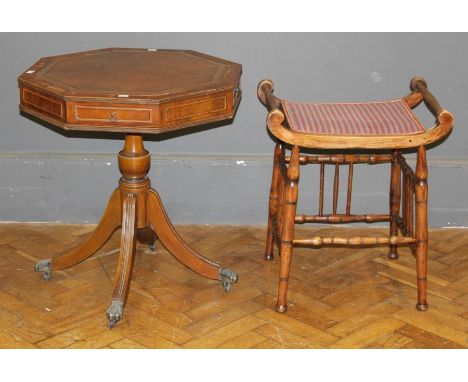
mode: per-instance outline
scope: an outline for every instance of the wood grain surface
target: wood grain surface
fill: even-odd
[[[289,283],[289,305],[287,315],[274,312],[279,262],[277,257],[271,261],[263,260],[266,229],[256,227],[202,226],[177,226],[179,231],[193,248],[237,271],[241,280],[229,294],[225,293],[219,282],[203,278],[183,267],[160,246],[152,253],[146,245],[137,245],[132,283],[125,316],[114,329],[109,330],[105,313],[113,287],[113,276],[118,263],[120,231],[116,231],[109,242],[92,257],[69,269],[53,272],[51,280],[47,283],[32,268],[36,261],[72,247],[91,233],[94,225],[0,224],[0,348],[468,348],[468,229],[430,230],[428,293],[432,307],[426,312],[415,311],[416,285],[415,259],[408,248],[400,248],[398,261],[387,259],[388,248],[324,248],[318,249],[296,248]],[[358,236],[368,233],[370,229],[310,228],[296,227],[296,239],[314,236]],[[371,229],[376,236],[388,236],[388,229]]]

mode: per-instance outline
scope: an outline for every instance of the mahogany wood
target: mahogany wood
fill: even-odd
[[[170,222],[157,192],[150,188],[150,181],[146,176],[150,162],[150,154],[144,149],[141,135],[127,134],[125,141],[124,149],[119,153],[119,166],[123,175],[119,183],[120,187],[113,194],[101,221],[89,239],[75,249],[53,257],[51,263],[51,270],[67,268],[80,262],[95,253],[107,240],[115,229],[122,225],[122,231],[121,248],[112,303],[108,311],[111,327],[122,318],[130,286],[136,239],[138,234],[144,243],[152,244],[157,237],[163,246],[184,265],[203,276],[215,280],[221,280],[221,265],[205,258],[190,248],[177,233]]]
[[[122,228],[121,235],[120,252],[112,299],[114,300],[120,301],[125,305],[127,300],[132,274],[136,245],[136,219],[137,213],[136,208],[137,202],[137,198],[135,194],[127,194],[123,202]]]
[[[122,226],[120,252],[112,302],[107,312],[110,328],[122,318],[130,286],[137,239],[153,248],[157,238],[175,258],[192,270],[205,277],[221,281],[226,291],[230,290],[230,284],[237,281],[237,274],[202,256],[190,248],[177,233],[168,218],[158,194],[151,186],[147,174],[150,167],[150,154],[144,147],[141,132],[158,133],[230,118],[234,115],[241,96],[240,85],[241,65],[192,51],[111,48],[93,51],[43,58],[22,74],[18,79],[20,91],[20,110],[65,129],[99,131],[117,131],[126,133],[124,146],[118,155],[119,168],[122,174],[118,189],[114,191],[102,218],[96,229],[84,243],[69,251],[38,262],[35,267],[37,271],[44,271],[47,280],[51,270],[68,268],[89,257],[101,247],[118,227]]]
[[[125,138],[124,147],[118,154],[118,160],[119,168],[123,176],[121,178],[119,182],[120,188],[122,195],[122,200],[126,198],[128,194],[134,195],[137,199],[136,208],[137,208],[136,215],[136,229],[143,229],[147,227],[146,212],[146,193],[150,187],[150,180],[145,176],[149,170],[151,161],[150,154],[143,146],[143,140],[141,135],[133,134],[127,134]]]
[[[148,225],[156,234],[162,245],[175,257],[184,265],[201,275],[208,278],[216,280],[220,279],[221,266],[215,262],[205,258],[190,248],[182,239],[172,225],[165,211],[157,190],[151,189],[147,193],[147,202],[148,206],[147,213]]]
[[[91,235],[82,243],[78,246],[65,252],[54,255],[51,259],[51,270],[54,271],[71,267],[81,262],[91,256],[102,247],[116,229],[118,229],[121,225],[121,199],[120,190],[116,189],[111,196],[106,209],[103,214],[99,223]]]

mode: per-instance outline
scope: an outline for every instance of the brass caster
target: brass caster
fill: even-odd
[[[427,302],[426,304],[422,304],[418,303],[416,305],[417,310],[422,311],[427,311],[428,307],[428,306]]]
[[[45,281],[49,281],[51,277],[51,259],[42,259],[44,260],[40,260],[35,264],[34,268],[36,272],[44,272],[43,277]]]
[[[227,269],[221,269],[219,273],[220,281],[222,282],[224,290],[227,294],[231,289],[231,284],[233,283],[237,283],[238,279],[238,277],[237,273],[231,270]]]
[[[156,239],[153,243],[149,244],[148,245],[148,246],[151,251],[155,251],[156,249]]]
[[[124,305],[122,300],[121,300],[115,299],[117,300],[112,300],[112,302],[107,312],[109,329],[112,329],[118,321],[122,319],[123,313]]]

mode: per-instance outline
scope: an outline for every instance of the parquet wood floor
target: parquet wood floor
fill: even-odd
[[[456,229],[430,231],[429,294],[429,310],[425,313],[416,311],[415,261],[408,248],[402,248],[397,262],[386,258],[386,247],[348,248],[295,249],[291,272],[288,313],[282,315],[274,311],[278,278],[278,261],[266,262],[262,259],[266,229],[257,227],[212,226],[178,226],[179,232],[193,248],[239,273],[240,281],[226,295],[220,283],[202,278],[182,266],[160,246],[153,253],[144,245],[138,245],[132,285],[124,317],[113,330],[109,330],[105,313],[111,300],[114,272],[117,264],[119,232],[93,257],[70,269],[54,272],[49,283],[32,270],[35,261],[71,247],[95,228],[90,225],[0,224],[0,348],[468,348],[468,230]],[[340,228],[300,228],[295,237],[307,237],[318,230],[325,236],[335,235]],[[386,235],[387,229],[373,229],[376,234]],[[364,229],[353,229],[352,235],[363,234]]]

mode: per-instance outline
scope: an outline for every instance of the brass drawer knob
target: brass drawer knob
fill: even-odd
[[[110,115],[110,119],[113,123],[114,122],[117,120],[117,112],[113,111],[113,113],[112,111]]]

